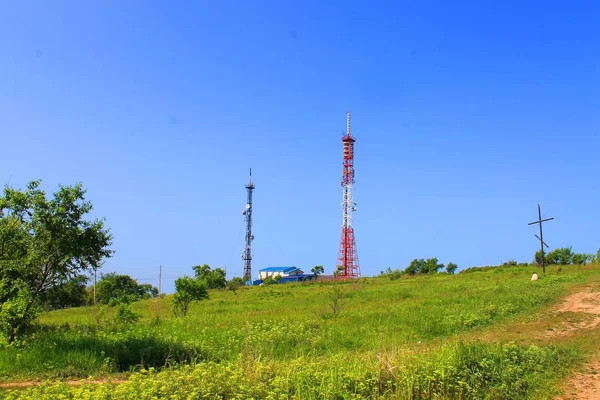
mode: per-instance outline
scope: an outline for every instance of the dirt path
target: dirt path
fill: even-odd
[[[564,303],[555,311],[558,313],[575,313],[582,318],[576,322],[564,323],[562,327],[547,332],[547,336],[551,337],[556,336],[566,336],[575,334],[584,329],[594,329],[600,327],[600,291],[591,287],[587,287],[583,290],[573,294],[564,299]],[[575,373],[569,378],[564,387],[565,395],[556,400],[600,400],[600,352],[592,361],[584,365],[580,371]]]

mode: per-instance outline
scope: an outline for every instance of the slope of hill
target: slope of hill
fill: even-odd
[[[28,342],[6,348],[0,355],[0,377],[6,382],[59,378],[68,379],[91,377],[127,380],[123,382],[76,386],[65,383],[48,383],[32,389],[5,392],[5,398],[54,398],[58,396],[94,398],[146,398],[174,396],[178,398],[353,398],[549,398],[556,394],[571,368],[594,354],[598,331],[585,313],[574,309],[558,313],[556,304],[564,296],[583,287],[596,291],[600,280],[600,266],[551,267],[537,282],[530,282],[532,268],[508,267],[455,275],[438,274],[404,279],[370,278],[347,282],[322,282],[246,288],[236,291],[212,291],[208,300],[194,304],[187,318],[172,317],[169,298],[134,303],[133,310],[143,316],[134,324],[117,324],[111,315],[88,307],[51,312],[41,316],[41,325]],[[584,333],[563,334],[574,324]]]

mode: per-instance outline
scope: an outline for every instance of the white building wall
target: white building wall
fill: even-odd
[[[268,277],[275,278],[273,277],[279,276],[284,277],[292,275],[302,274],[303,272],[300,270],[296,270],[290,273],[285,273],[282,271],[275,271],[277,272],[269,271],[259,271],[259,279],[262,280],[266,279]]]

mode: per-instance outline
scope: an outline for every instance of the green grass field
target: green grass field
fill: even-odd
[[[29,389],[4,389],[3,398],[194,398],[293,398],[304,399],[387,398],[401,399],[442,398],[486,398],[497,399],[550,398],[556,393],[557,385],[569,370],[589,354],[597,337],[592,334],[567,340],[547,341],[537,331],[526,328],[527,323],[539,321],[553,303],[577,286],[600,282],[600,266],[549,268],[538,282],[530,282],[532,268],[508,267],[455,275],[440,274],[393,280],[386,278],[367,278],[346,282],[332,281],[245,288],[236,291],[211,291],[210,299],[195,303],[186,318],[176,318],[171,314],[169,297],[135,303],[132,309],[143,317],[132,325],[122,326],[110,323],[112,310],[103,315],[89,307],[55,311],[41,315],[40,325],[26,342],[4,348],[0,355],[0,379],[6,382],[51,379],[48,383]],[[56,378],[75,379],[89,377],[118,379],[112,383],[76,386],[51,381]]]

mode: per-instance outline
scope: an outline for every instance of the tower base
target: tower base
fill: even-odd
[[[342,230],[338,259],[336,267],[336,276],[339,278],[355,278],[360,277],[360,272],[353,228],[351,227],[343,227]]]

